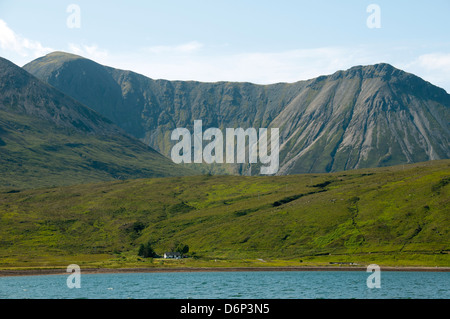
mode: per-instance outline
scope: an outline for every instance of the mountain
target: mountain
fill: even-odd
[[[280,167],[278,174],[329,172],[371,167],[375,167],[450,158],[450,94],[412,74],[399,70],[388,64],[357,66],[347,70],[305,81],[267,85],[227,82],[206,83],[191,81],[177,81],[155,80],[133,72],[115,69],[78,56],[61,52],[54,52],[31,62],[22,68],[105,116],[129,133],[168,157],[174,143],[170,139],[170,132],[177,127],[187,127],[192,133],[193,121],[202,119],[203,127],[232,128],[265,127],[280,128]],[[225,168],[230,172],[248,175],[259,171],[246,164]],[[220,172],[220,165],[213,168]]]
[[[170,176],[188,174],[191,172],[173,163],[165,157],[125,132],[103,116],[35,77],[6,59],[0,57],[0,187],[19,188],[39,187],[119,179]]]

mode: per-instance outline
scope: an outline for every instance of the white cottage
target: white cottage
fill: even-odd
[[[170,258],[175,259],[181,259],[182,257],[180,252],[165,252],[164,254],[164,258],[166,259]]]

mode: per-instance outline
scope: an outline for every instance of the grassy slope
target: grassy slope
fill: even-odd
[[[174,176],[191,174],[190,171],[174,164],[170,160],[136,140],[120,134],[109,136],[103,135],[84,134],[68,128],[59,127],[45,120],[25,115],[0,110],[0,190],[7,190],[29,188],[36,188],[87,183],[141,177],[151,177]]]
[[[131,180],[32,190],[0,194],[0,268],[20,266],[25,267],[66,266],[71,262],[85,266],[114,267],[173,265],[174,261],[149,261],[137,257],[138,246],[150,240],[157,253],[163,253],[175,241],[186,243],[198,258],[174,262],[178,265],[263,265],[303,265],[339,262],[375,263],[382,265],[450,266],[449,198],[450,159],[395,167],[351,171],[329,174],[315,174],[267,177],[221,176],[198,176]]]

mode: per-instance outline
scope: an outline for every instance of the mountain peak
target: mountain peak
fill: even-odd
[[[190,171],[177,165],[140,141],[121,130],[108,119],[52,86],[41,81],[31,74],[8,60],[0,58],[0,174],[1,178],[0,187],[20,187],[61,185],[128,178],[140,178],[156,176],[183,175]]]
[[[407,73],[387,63],[378,63],[378,64],[363,66],[361,68],[364,75],[369,76],[389,77],[393,76],[397,76],[401,74],[405,74]]]
[[[50,59],[52,61],[59,60],[64,61],[80,59],[87,59],[83,57],[75,54],[74,54],[61,51],[54,51],[42,57],[37,59],[38,60],[42,59],[43,60],[48,60]]]
[[[120,129],[112,124],[110,120],[84,105],[52,86],[40,80],[22,68],[3,58],[0,58],[0,110],[31,116],[54,123],[59,126],[70,128],[80,131],[101,134],[116,134]]]
[[[402,92],[422,97],[427,96],[436,100],[445,105],[450,105],[450,97],[445,90],[432,84],[413,74],[397,68],[387,63],[378,63],[371,65],[360,65],[352,67],[346,70],[340,70],[329,76],[322,76],[317,78],[316,82],[325,79],[333,80],[359,78],[362,80],[380,78],[383,82],[390,83],[390,87],[394,86]]]
[[[340,70],[329,76],[333,80],[344,78],[351,78],[355,77],[368,78],[372,78],[379,77],[387,79],[391,78],[393,76],[397,76],[407,74],[407,73],[387,63],[377,63],[379,64],[367,65],[362,65],[354,66],[346,70]]]
[[[94,62],[81,56],[70,53],[59,51],[55,51],[44,56],[36,59],[29,63],[28,63],[22,67],[28,71],[27,68],[30,64],[33,64],[33,68],[38,72],[47,76],[51,74],[53,70],[58,69],[64,66],[68,63],[77,61],[84,62],[89,64]]]

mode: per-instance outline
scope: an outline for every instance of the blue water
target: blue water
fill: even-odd
[[[81,287],[69,289],[67,285],[68,275],[51,275],[8,277],[0,277],[0,299],[44,298],[49,299],[83,298],[94,299],[164,299],[168,298],[183,299],[187,298],[198,299],[252,299],[256,298],[271,299],[315,299],[319,298],[330,299],[384,299],[388,298],[437,299],[450,298],[450,272],[381,272],[381,288],[368,288],[366,281],[370,274],[362,271],[246,271],[244,272],[197,272],[163,273],[95,274],[81,274]]]

